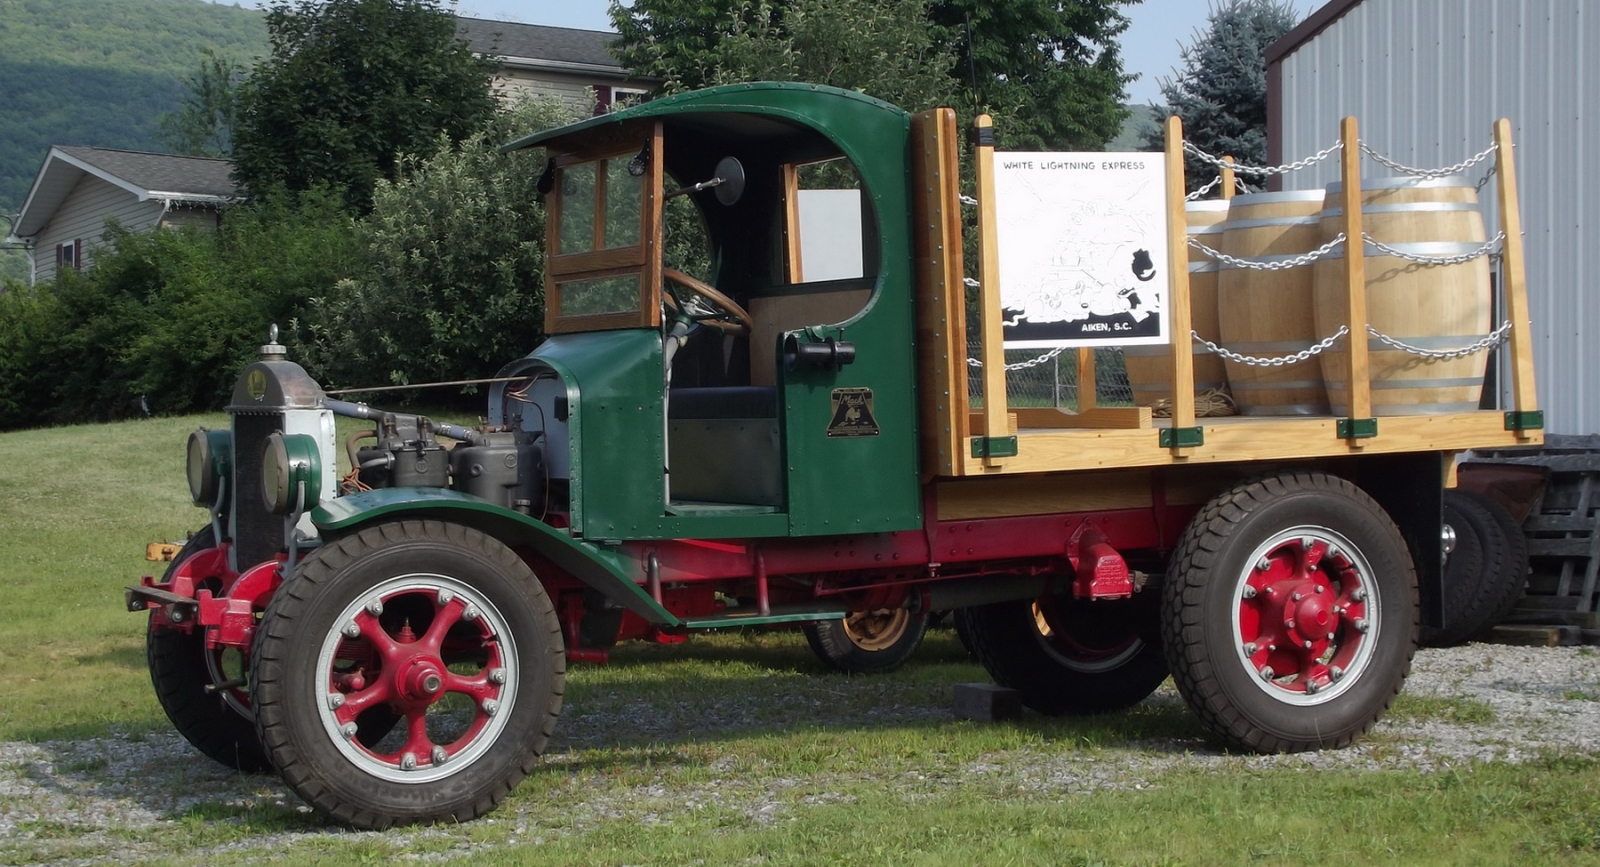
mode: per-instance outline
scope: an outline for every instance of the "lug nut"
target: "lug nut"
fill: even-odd
[[[1303,600],[1303,593],[1296,592],[1291,595],[1291,601],[1297,602]]]
[[[374,617],[381,615],[383,611],[383,604],[381,599],[375,599],[366,604],[366,611]]]
[[[414,771],[417,767],[417,761],[415,753],[407,752],[402,755],[400,762],[400,768],[404,771]]]
[[[1337,682],[1344,676],[1345,672],[1340,666],[1330,666],[1330,677],[1332,681]]]
[[[1365,601],[1368,595],[1365,588],[1356,588],[1350,595],[1351,599],[1356,602],[1361,602]]]
[[[1316,585],[1314,588],[1314,592],[1318,594],[1325,592],[1326,588],[1321,585]]]
[[[448,758],[448,752],[441,746],[434,746],[431,752],[431,760],[434,765],[440,765],[446,762]]]
[[[481,613],[477,607],[469,604],[462,612],[461,619],[468,621],[474,621],[480,617]]]
[[[1328,632],[1326,635],[1326,639],[1330,641],[1334,641],[1336,636],[1334,632]]]
[[[507,680],[507,672],[505,668],[501,667],[489,669],[488,676],[489,681],[496,684],[505,684]]]
[[[351,740],[356,737],[358,730],[357,724],[353,721],[343,724],[340,728],[340,732],[346,740]]]
[[[1278,649],[1275,644],[1268,644],[1268,652],[1274,652]]]
[[[1320,688],[1316,682],[1312,681],[1308,681],[1305,685],[1305,693],[1309,695],[1317,693]]]
[[[345,625],[342,629],[343,634],[350,638],[357,638],[361,636],[361,626],[353,620]]]
[[[1259,673],[1263,680],[1270,682],[1275,678],[1276,674],[1271,666],[1266,666],[1261,669]]]
[[[1368,621],[1364,619],[1359,618],[1354,621],[1354,628],[1360,633],[1366,634],[1370,627]]]
[[[492,717],[498,712],[499,704],[495,699],[484,699],[481,704],[482,709],[485,715]]]
[[[454,593],[447,589],[440,589],[437,593],[438,604],[443,605],[449,604],[454,598]]]
[[[1309,639],[1306,639],[1303,644],[1304,649],[1311,649],[1313,646],[1313,641]]]
[[[1258,562],[1254,568],[1258,571],[1264,572],[1269,570],[1271,566],[1270,560],[1263,556]]]
[[[1296,622],[1293,618],[1289,618],[1284,621],[1286,628],[1291,629],[1295,629]]]
[[[1250,642],[1243,645],[1243,652],[1247,657],[1252,656],[1256,653],[1257,647],[1255,643]]]
[[[327,695],[327,705],[330,710],[338,710],[345,702],[345,697],[342,693],[334,692]]]
[[[1244,599],[1252,599],[1256,597],[1257,593],[1256,589],[1247,583],[1242,590],[1242,595]]]

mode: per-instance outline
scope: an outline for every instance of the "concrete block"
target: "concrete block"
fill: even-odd
[[[956,718],[985,722],[994,722],[1019,719],[1022,713],[1022,704],[1018,691],[987,683],[956,684],[954,695],[954,714]]]

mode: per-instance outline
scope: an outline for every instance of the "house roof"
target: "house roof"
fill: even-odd
[[[226,160],[91,147],[52,146],[30,190],[14,227],[13,236],[19,239],[32,237],[41,231],[83,177],[92,176],[125,190],[141,201],[156,200],[194,204],[217,204],[237,196],[238,188],[231,179],[232,163]]]
[[[617,33],[459,17],[457,34],[475,53],[497,58],[510,67],[589,73],[626,78],[627,71],[609,52],[608,45],[619,37]]]

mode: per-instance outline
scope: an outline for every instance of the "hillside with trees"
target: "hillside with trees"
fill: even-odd
[[[185,82],[199,70],[205,47],[245,64],[267,51],[266,29],[261,11],[194,0],[0,0],[0,115],[0,214],[16,214],[50,145],[59,144],[160,151],[169,149],[159,137],[158,118],[178,108],[187,91]]]

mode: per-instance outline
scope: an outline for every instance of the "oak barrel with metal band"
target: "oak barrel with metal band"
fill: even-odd
[[[1481,256],[1454,265],[1424,264],[1393,256],[1364,243],[1368,321],[1376,331],[1420,350],[1447,351],[1472,345],[1490,333],[1492,314],[1488,257]],[[1474,183],[1458,175],[1439,178],[1386,178],[1361,181],[1363,231],[1375,241],[1410,255],[1434,258],[1467,255],[1482,248],[1486,235]],[[1487,351],[1452,359],[1432,358],[1392,347],[1367,334],[1364,322],[1350,329],[1368,340],[1372,412],[1374,416],[1438,414],[1477,410],[1487,361]],[[1328,334],[1337,329],[1348,316],[1343,248],[1316,263],[1313,288],[1317,328]],[[1321,356],[1321,368],[1334,414],[1348,415],[1348,359],[1340,344]],[[1329,241],[1344,229],[1341,184],[1327,186],[1321,237]]]
[[[1272,358],[1291,355],[1311,348],[1323,335],[1317,330],[1312,307],[1312,268],[1304,266],[1267,271],[1222,263],[1218,274],[1217,295],[1219,342],[1226,349],[1246,356]],[[1322,191],[1287,191],[1234,197],[1219,251],[1241,259],[1269,262],[1289,261],[1316,249],[1321,243],[1320,213],[1323,207]],[[1225,364],[1229,385],[1241,415],[1320,415],[1329,412],[1321,372],[1313,359],[1285,365],[1253,365],[1227,360]]]

